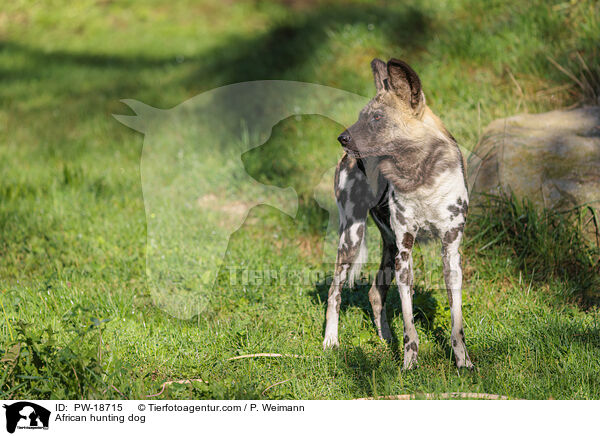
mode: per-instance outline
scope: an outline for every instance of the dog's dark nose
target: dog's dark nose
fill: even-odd
[[[347,146],[350,142],[350,135],[346,132],[344,132],[337,138],[341,145],[343,146]]]

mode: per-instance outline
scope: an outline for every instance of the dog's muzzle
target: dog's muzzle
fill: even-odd
[[[337,139],[343,147],[347,147],[349,146],[351,142],[351,138],[349,134],[347,132],[343,132]]]
[[[350,134],[346,130],[337,138],[340,143],[346,152],[355,157],[361,157],[358,149]]]

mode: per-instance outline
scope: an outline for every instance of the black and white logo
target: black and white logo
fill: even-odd
[[[51,412],[43,407],[31,402],[22,401],[7,405],[2,405],[6,410],[6,428],[9,433],[14,433],[16,429],[48,429],[50,416]]]

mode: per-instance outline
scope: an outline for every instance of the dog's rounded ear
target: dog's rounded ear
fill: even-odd
[[[424,96],[422,91],[420,78],[417,74],[406,62],[395,59],[390,59],[387,64],[387,73],[391,87],[395,94],[404,101],[409,103],[413,110],[419,112],[424,102]]]
[[[377,92],[381,91],[382,89],[389,90],[387,67],[385,62],[377,58],[372,60],[371,65],[375,85]]]

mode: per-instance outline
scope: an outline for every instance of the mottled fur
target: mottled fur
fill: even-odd
[[[386,319],[385,302],[388,289],[395,276],[402,303],[405,351],[404,368],[416,366],[419,340],[413,321],[412,302],[413,269],[412,254],[413,243],[419,230],[427,230],[442,240],[442,261],[452,318],[451,342],[457,365],[461,367],[472,367],[466,348],[462,326],[461,295],[462,274],[459,249],[466,218],[468,203],[463,160],[455,140],[435,114],[427,107],[419,78],[412,68],[402,61],[393,59],[386,63],[376,58],[371,64],[377,92],[375,96],[361,111],[357,122],[340,135],[339,140],[346,152],[337,167],[335,179],[335,192],[340,214],[340,240],[333,281],[329,291],[324,348],[338,346],[338,324],[342,285],[358,271],[366,256],[365,236],[367,213],[371,214],[383,237],[383,252],[379,271],[369,293],[376,329],[381,338],[390,341],[392,336]]]

